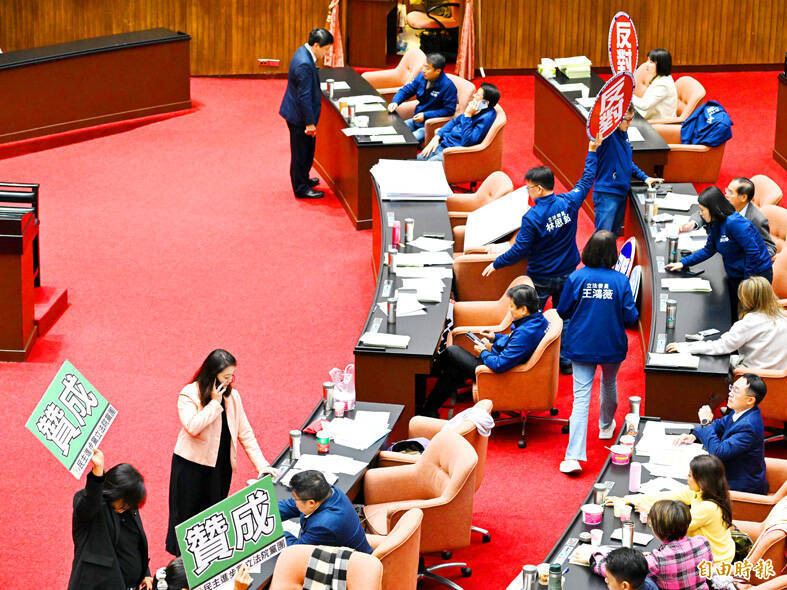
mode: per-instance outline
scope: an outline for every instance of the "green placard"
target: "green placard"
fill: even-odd
[[[99,445],[117,414],[116,410],[84,377],[67,359],[52,381],[25,425],[38,439],[78,480],[90,460],[94,449]]]
[[[277,501],[271,477],[267,475],[251,485],[184,522],[176,526],[176,534],[189,584],[191,590],[211,590],[230,585],[240,565],[244,563],[250,567],[257,565],[279,553],[286,545]]]

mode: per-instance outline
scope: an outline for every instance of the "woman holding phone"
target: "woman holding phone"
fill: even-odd
[[[183,388],[178,397],[178,412],[182,427],[179,433],[172,460],[169,499],[169,522],[166,543],[166,550],[176,556],[180,554],[175,533],[176,526],[228,496],[232,475],[237,463],[237,443],[240,442],[260,476],[277,473],[264,458],[244,411],[239,392],[232,387],[237,363],[235,357],[226,350],[216,349],[208,355],[190,383]]]

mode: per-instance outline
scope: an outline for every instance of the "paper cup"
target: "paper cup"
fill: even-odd
[[[601,523],[603,515],[603,507],[596,504],[586,504],[581,507],[583,515],[583,522],[587,525],[597,525]]]
[[[549,570],[550,564],[546,563],[542,563],[537,566],[537,570],[539,579],[539,583],[542,585],[547,585],[549,578]]]
[[[602,540],[603,536],[603,529],[593,529],[590,531],[591,541],[591,545],[596,547],[601,545]]]
[[[635,441],[635,437],[631,435],[625,435],[620,437],[620,445],[632,448],[633,449]]]
[[[632,505],[625,504],[621,507],[620,514],[620,518],[623,522],[631,520],[632,509]]]
[[[613,464],[618,465],[627,465],[630,461],[632,452],[632,448],[622,445],[613,445],[611,448],[611,460]]]

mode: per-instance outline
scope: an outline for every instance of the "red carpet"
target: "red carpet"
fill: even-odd
[[[120,411],[103,447],[108,464],[130,461],[145,475],[150,499],[142,511],[154,568],[165,563],[164,543],[170,458],[179,426],[176,411],[176,395],[211,349],[224,346],[238,357],[237,385],[264,453],[272,458],[285,443],[287,431],[315,404],[328,369],[348,363],[371,301],[373,282],[369,262],[371,232],[356,232],[333,196],[320,201],[295,201],[289,191],[287,130],[277,113],[285,81],[193,79],[192,92],[197,108],[185,115],[149,121],[121,132],[97,132],[78,144],[59,141],[15,148],[18,156],[0,161],[1,179],[41,183],[42,278],[47,286],[68,287],[70,308],[36,345],[27,364],[0,364],[0,380],[9,399],[1,481],[2,578],[16,587],[66,586],[73,551],[70,530],[72,494],[81,487],[22,426],[63,360],[69,358]],[[471,564],[474,576],[458,582],[466,588],[503,588],[524,563],[539,563],[579,506],[606,455],[596,436],[597,408],[592,407],[589,458],[582,477],[568,478],[556,471],[567,441],[558,424],[530,424],[527,450],[516,448],[517,427],[502,428],[492,436],[485,481],[476,498],[475,524],[491,529],[493,541],[454,553]],[[723,103],[736,123],[719,182],[722,186],[733,176],[765,173],[787,188],[787,174],[771,159],[776,89],[775,72],[698,75],[709,95]],[[503,167],[518,186],[527,167],[539,164],[532,152],[533,78],[508,76],[489,78],[500,87],[509,118]],[[628,396],[643,392],[642,354],[634,338],[619,378],[622,418]],[[563,377],[558,405],[562,418],[569,415],[571,379]],[[245,457],[234,480],[234,491],[253,473]],[[580,231],[583,242],[593,227],[582,217]]]

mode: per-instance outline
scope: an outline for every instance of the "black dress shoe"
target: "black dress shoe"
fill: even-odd
[[[306,192],[302,194],[295,194],[296,198],[309,199],[318,199],[324,197],[324,192],[319,190],[310,189]]]
[[[308,184],[310,187],[314,187],[318,185],[320,183],[320,179],[317,177],[313,177],[309,179]]]

